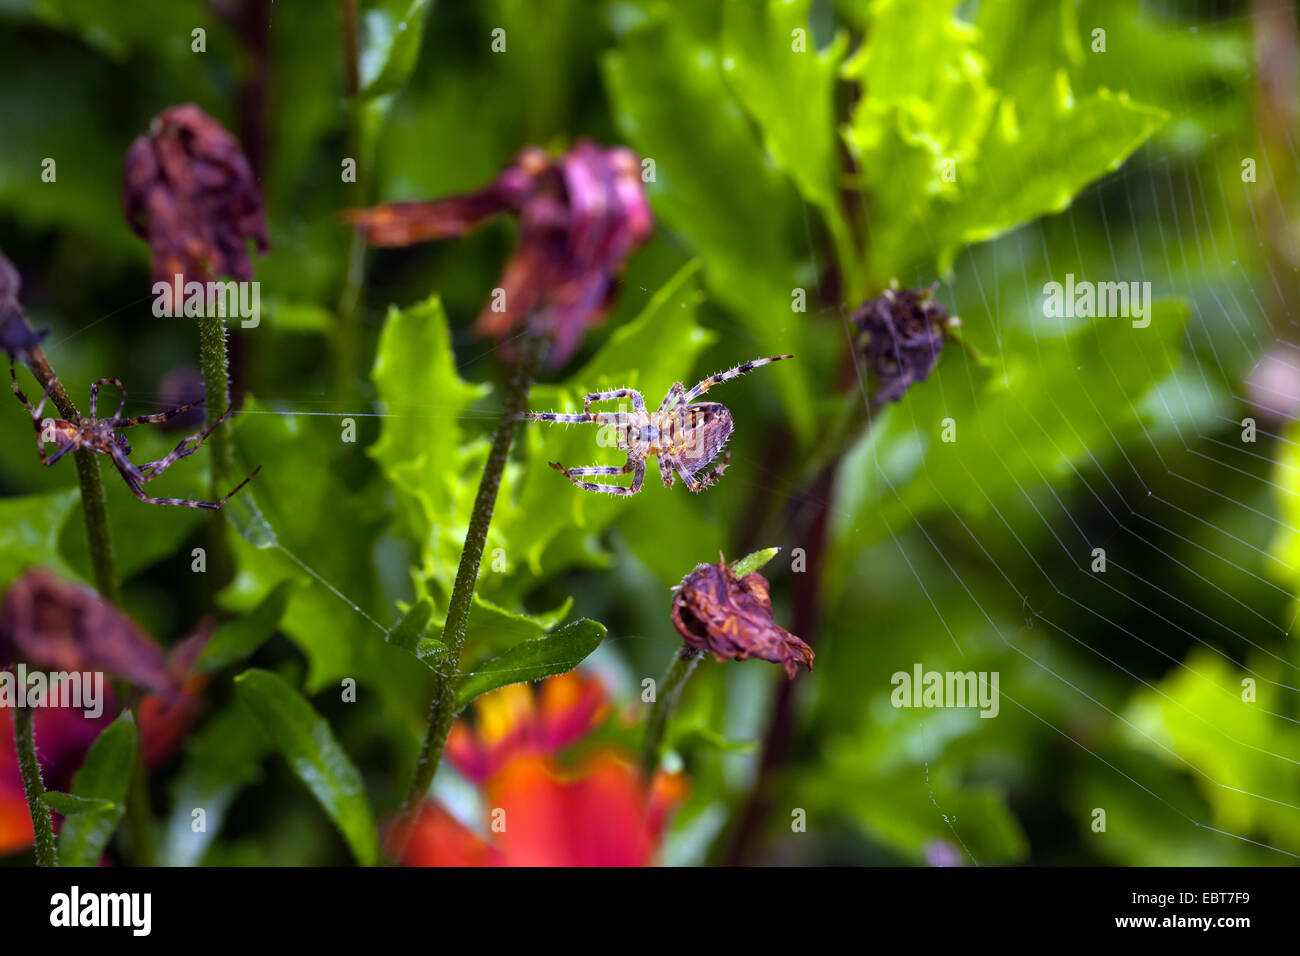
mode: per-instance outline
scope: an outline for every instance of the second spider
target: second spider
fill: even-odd
[[[93,383],[90,389],[89,417],[78,415],[73,421],[57,418],[42,418],[42,412],[57,379],[51,381],[39,403],[34,408],[19,387],[15,370],[11,364],[12,391],[31,414],[37,437],[38,453],[45,466],[53,465],[69,452],[84,448],[109,456],[128,487],[137,498],[148,504],[181,506],[218,510],[260,470],[260,466],[222,498],[215,502],[186,499],[149,497],[142,486],[156,478],[177,461],[190,455],[231,415],[233,409],[229,409],[210,426],[184,439],[167,456],[138,466],[130,461],[131,445],[119,430],[144,424],[165,422],[201,404],[202,400],[160,413],[129,418],[121,418],[126,402],[126,390],[117,378],[102,378]],[[106,384],[114,385],[122,396],[115,416],[101,419],[96,416],[99,387]],[[47,455],[44,447],[47,440],[59,446],[52,454]]]

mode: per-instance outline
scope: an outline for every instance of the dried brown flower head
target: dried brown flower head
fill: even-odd
[[[176,673],[163,649],[135,625],[129,617],[89,589],[65,583],[43,568],[31,568],[11,584],[0,607],[0,667],[20,662],[45,670],[78,672],[101,671],[142,688],[161,693],[171,693],[178,688]]]
[[[934,286],[927,290],[892,289],[860,306],[849,317],[859,331],[859,348],[882,388],[874,397],[875,402],[898,401],[912,384],[925,380],[938,362],[952,321],[946,309],[932,298]]]
[[[205,281],[226,275],[245,282],[254,278],[248,242],[253,239],[260,254],[269,248],[262,196],[238,140],[196,105],[184,104],[163,110],[153,121],[148,132],[136,139],[126,153],[123,181],[123,207],[128,226],[150,244],[154,280],[171,281],[177,273],[189,280]]]
[[[673,625],[691,647],[712,652],[717,660],[759,658],[783,665],[789,679],[793,679],[801,662],[811,671],[814,652],[808,644],[774,623],[768,581],[756,571],[739,579],[726,562],[700,565],[683,579],[674,596],[672,614]]]
[[[362,228],[370,245],[397,246],[466,235],[500,212],[509,212],[519,219],[519,240],[494,293],[479,315],[475,328],[480,335],[498,339],[508,357],[512,352],[508,341],[524,329],[551,342],[550,363],[560,365],[573,356],[588,329],[600,323],[610,306],[627,257],[653,232],[653,217],[642,187],[640,162],[634,153],[623,147],[605,148],[583,139],[557,160],[538,147],[525,148],[491,184],[479,191],[432,201],[387,204],[346,213],[344,219]]]

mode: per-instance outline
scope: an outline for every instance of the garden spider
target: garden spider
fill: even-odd
[[[710,468],[734,428],[732,415],[724,405],[712,402],[690,403],[709,389],[758,367],[792,357],[791,354],[749,361],[704,380],[687,392],[680,381],[674,384],[655,413],[648,413],[643,397],[637,390],[625,388],[586,394],[583,414],[524,412],[520,418],[557,423],[591,423],[615,427],[617,436],[616,447],[628,451],[625,465],[569,468],[552,461],[550,465],[583,490],[620,495],[634,495],[640,491],[645,475],[647,457],[656,457],[665,488],[672,488],[675,471],[692,492],[700,492],[720,478],[729,460],[729,451]],[[591,413],[591,403],[630,397],[632,412]],[[577,476],[620,475],[632,473],[631,486],[587,482]]]
[[[166,412],[126,419],[120,417],[126,403],[126,390],[117,378],[101,378],[90,386],[89,417],[78,415],[76,421],[40,417],[44,406],[57,379],[50,381],[39,404],[34,409],[19,387],[14,366],[10,365],[13,392],[32,415],[33,425],[37,434],[38,452],[44,465],[51,466],[69,452],[84,448],[109,456],[127,485],[136,497],[149,504],[182,506],[218,510],[260,470],[260,466],[220,500],[213,502],[185,499],[148,497],[142,487],[143,483],[151,481],[177,461],[192,454],[231,415],[233,408],[228,410],[212,425],[184,439],[163,458],[137,466],[127,458],[132,449],[125,436],[117,433],[117,429],[166,421],[202,403],[202,399]],[[122,395],[115,417],[103,419],[95,417],[99,387],[105,384],[114,385]],[[44,445],[47,438],[59,447],[47,457]]]

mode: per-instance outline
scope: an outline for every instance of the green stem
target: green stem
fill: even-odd
[[[88,449],[80,449],[73,455],[81,489],[81,497],[96,590],[107,600],[115,605],[120,605],[121,599],[116,569],[115,555],[109,528],[106,499],[98,461],[94,452]]]
[[[429,711],[429,726],[405,806],[406,813],[417,810],[434,779],[455,714],[455,700],[461,680],[460,661],[472,599],[495,503],[520,414],[525,410],[529,393],[540,361],[541,342],[525,341],[521,358],[503,397],[501,422],[495,434],[477,493],[449,604],[442,640],[449,651],[446,670],[439,679]]]
[[[348,243],[343,283],[338,304],[338,320],[333,351],[335,383],[340,395],[350,395],[355,387],[358,344],[358,330],[363,298],[366,264],[366,243],[363,231],[358,227],[354,227]],[[349,186],[349,204],[357,208],[364,204],[366,179],[370,159],[366,146],[364,105],[356,101],[360,88],[360,39],[358,21],[357,0],[339,0],[339,7],[344,57],[344,91],[349,103],[346,135],[349,153],[356,163],[355,178]]]
[[[226,412],[230,404],[229,373],[226,343],[226,329],[224,319],[214,315],[205,315],[199,319],[201,367],[205,386],[205,408],[206,422],[210,426]],[[214,498],[219,498],[224,492],[222,485],[230,473],[230,444],[228,430],[224,426],[215,430],[206,444],[211,450],[211,490]]]
[[[144,727],[139,713],[139,694],[133,691],[125,681],[114,681],[113,688],[115,699],[123,702],[122,706],[131,711],[137,730],[137,741],[135,761],[129,778],[126,807],[126,830],[128,834],[132,865],[145,867],[154,865],[153,819],[145,759]]]
[[[50,813],[43,800],[45,790],[36,753],[33,729],[33,711],[30,707],[20,706],[15,709],[13,718],[16,749],[25,792],[35,836],[35,853],[37,866],[58,866],[58,855]]]
[[[689,646],[683,646],[676,655],[659,687],[656,702],[648,720],[642,756],[642,762],[647,782],[651,780],[659,764],[661,750],[668,724],[679,703],[684,686],[700,660],[701,655],[698,650]]]

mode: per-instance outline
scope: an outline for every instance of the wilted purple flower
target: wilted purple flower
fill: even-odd
[[[149,242],[155,280],[170,281],[178,274],[195,281],[206,281],[223,275],[247,282],[254,277],[248,242],[253,239],[260,254],[269,248],[262,196],[238,140],[195,104],[183,104],[165,110],[152,121],[149,131],[136,139],[126,153],[123,178],[123,203],[125,218],[134,232]]]
[[[712,652],[717,660],[759,658],[783,665],[788,677],[793,679],[800,663],[811,670],[815,654],[808,644],[775,623],[767,579],[756,571],[739,579],[727,563],[699,565],[683,579],[675,593],[672,609],[672,623],[689,646]]]
[[[34,331],[22,312],[18,297],[21,285],[20,274],[7,257],[0,253],[0,346],[8,355],[11,361],[22,357],[41,342],[49,330]]]
[[[882,387],[874,398],[874,402],[897,401],[913,383],[926,379],[939,360],[952,320],[943,306],[933,300],[934,285],[929,290],[892,289],[860,306],[849,317],[859,330],[859,348]]]
[[[0,605],[0,668],[20,661],[45,670],[74,672],[101,671],[142,688],[163,693],[175,691],[178,686],[164,650],[121,611],[89,589],[62,582],[45,568],[32,568],[13,582]]]
[[[499,281],[499,289],[479,314],[476,331],[502,343],[509,354],[508,340],[525,329],[551,342],[550,363],[559,365],[573,356],[588,329],[600,323],[612,303],[616,282],[629,255],[652,234],[654,220],[642,188],[640,162],[634,153],[623,147],[604,148],[582,139],[557,160],[538,147],[528,147],[484,190],[437,200],[388,204],[345,213],[346,220],[362,228],[368,242],[377,246],[403,246],[423,241],[464,236],[498,213],[509,212],[519,217],[519,242]]]

